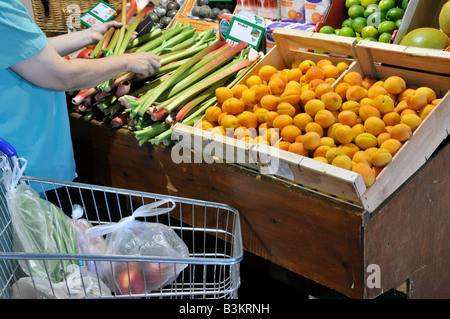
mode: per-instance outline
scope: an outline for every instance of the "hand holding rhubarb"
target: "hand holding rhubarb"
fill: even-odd
[[[148,77],[156,73],[161,66],[159,56],[145,52],[136,52],[138,53],[133,53],[122,55],[127,57],[128,60],[127,65],[127,70],[132,73],[136,74],[137,77],[143,78]]]

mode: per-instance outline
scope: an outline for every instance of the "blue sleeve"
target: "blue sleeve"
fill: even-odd
[[[7,0],[9,1],[0,0],[0,42],[2,47],[0,51],[0,69],[5,69],[29,58],[41,51],[45,46],[48,40],[44,33],[40,29],[31,18],[26,9],[19,0]]]

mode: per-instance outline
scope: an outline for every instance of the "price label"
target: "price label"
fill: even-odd
[[[103,1],[101,1],[95,5],[80,17],[80,22],[89,27],[109,21],[114,18],[114,15],[116,12],[115,8]]]

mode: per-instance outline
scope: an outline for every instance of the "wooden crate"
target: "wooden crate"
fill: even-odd
[[[355,39],[331,35],[278,28],[273,32],[276,45],[249,73],[241,82],[257,72],[263,65],[270,64],[279,69],[289,67],[296,58],[317,61],[325,57],[336,63],[343,60],[349,61],[350,66],[347,72],[356,71],[364,75],[371,75],[377,78],[384,78],[394,74],[403,77],[408,85],[427,86],[435,90],[438,96],[443,97],[441,102],[415,131],[413,135],[377,177],[376,181],[370,188],[366,187],[362,178],[359,174],[270,146],[262,144],[251,144],[191,127],[177,124],[174,129],[174,137],[180,140],[180,146],[199,152],[215,146],[224,151],[214,156],[224,159],[227,155],[227,150],[233,154],[243,154],[249,162],[239,164],[257,170],[261,173],[278,177],[359,205],[369,212],[373,212],[421,167],[450,132],[450,106],[450,99],[448,91],[450,87],[450,58],[447,52],[362,41],[357,43]],[[299,51],[299,48],[330,52],[330,55]],[[338,85],[343,79],[344,73],[332,86]]]

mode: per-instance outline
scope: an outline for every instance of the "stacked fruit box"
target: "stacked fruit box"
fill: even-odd
[[[371,213],[378,207],[418,170],[447,136],[450,129],[448,119],[450,115],[449,79],[450,69],[450,58],[446,52],[378,43],[374,44],[370,41],[357,41],[351,38],[295,30],[277,29],[273,33],[276,45],[254,68],[240,83],[245,83],[252,76],[258,74],[259,70],[266,65],[270,65],[280,70],[291,67],[294,61],[310,60],[316,63],[324,59],[331,61],[335,65],[344,61],[350,66],[331,84],[335,91],[349,73],[354,72],[375,80],[385,79],[391,76],[399,76],[410,86],[431,88],[441,100],[414,131],[410,137],[392,157],[388,164],[378,171],[374,183],[367,183],[362,173],[336,165],[322,162],[307,156],[262,143],[250,143],[197,128],[178,125],[174,128],[174,137],[180,141],[178,145],[198,152],[217,150],[211,157],[236,164],[236,154],[243,154],[242,161],[237,163],[257,170],[263,174],[267,174],[358,204]],[[312,50],[330,52],[328,54],[297,51],[298,47]]]

